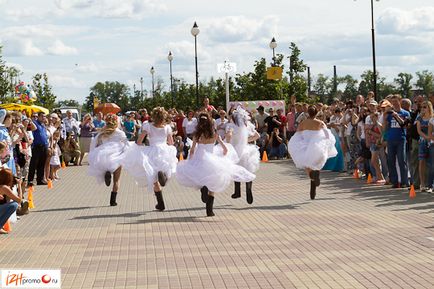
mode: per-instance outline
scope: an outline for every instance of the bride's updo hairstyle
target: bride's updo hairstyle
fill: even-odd
[[[165,107],[155,107],[152,112],[151,115],[152,122],[156,125],[166,124],[170,123],[170,116],[168,112],[163,108]]]
[[[308,111],[307,111],[309,115],[309,118],[313,119],[317,116],[318,112],[317,108],[315,107],[317,106],[312,105],[308,107]]]

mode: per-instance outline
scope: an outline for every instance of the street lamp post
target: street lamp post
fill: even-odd
[[[173,83],[172,68],[172,64],[173,56],[171,51],[169,51],[168,57],[170,68],[170,82],[171,98],[171,106],[173,109],[174,105],[174,98]]]
[[[140,89],[141,95],[140,93],[141,99],[142,101],[143,99],[143,77],[140,77],[141,91]]]
[[[377,89],[377,81],[376,62],[376,58],[375,39],[375,32],[374,13],[374,0],[372,0],[371,1],[371,27],[372,47],[373,67],[373,89],[374,95],[376,100],[378,100]],[[379,2],[381,0],[376,0],[375,1]],[[356,1],[358,0],[353,0]]]
[[[271,48],[273,52],[273,66],[275,66],[275,48],[277,47],[277,43],[274,37],[273,37],[269,45],[270,49]]]
[[[194,22],[194,24],[191,30],[191,34],[194,36],[195,42],[195,60],[196,78],[196,104],[198,108],[199,106],[199,97],[198,84],[199,86],[198,79],[199,75],[198,72],[197,53],[197,35],[198,35],[200,31],[196,22]]]
[[[150,70],[150,71],[152,78],[152,97],[154,97],[154,76],[155,70],[153,66],[152,66]]]

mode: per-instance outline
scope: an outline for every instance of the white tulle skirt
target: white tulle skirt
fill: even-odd
[[[260,155],[258,147],[255,145],[247,144],[249,145],[245,145],[239,155],[240,160],[238,164],[243,167],[247,169],[249,172],[254,173],[259,170],[260,160]]]
[[[291,139],[288,144],[288,150],[297,168],[306,169],[304,168],[309,168],[313,170],[321,170],[328,159],[337,155],[337,151],[335,147],[335,139],[332,133],[329,129],[323,129],[321,130],[306,130],[296,133]]]
[[[123,159],[126,153],[129,149],[133,143],[119,142],[106,142],[90,150],[88,157],[89,167],[88,171],[88,175],[92,176],[96,178],[98,183],[104,183],[104,176],[107,171],[112,173],[119,168],[122,164]]]
[[[199,189],[205,185],[211,192],[223,192],[233,181],[240,182],[249,182],[255,180],[255,175],[251,173],[244,168],[238,165],[236,165],[234,161],[238,158],[235,151],[232,146],[228,146],[228,152],[226,156],[222,156],[222,150],[219,146],[208,149],[204,149],[204,146],[210,146],[208,145],[198,145],[197,149],[192,158],[182,161],[178,163],[176,176],[178,183],[185,186]]]
[[[162,144],[147,146],[133,144],[126,154],[123,161],[123,167],[132,175],[139,186],[147,186],[149,191],[153,192],[153,184],[158,181],[158,172],[161,171],[165,173],[168,179],[176,172],[177,164],[178,160],[176,156],[176,149],[174,146],[170,146],[166,144]]]

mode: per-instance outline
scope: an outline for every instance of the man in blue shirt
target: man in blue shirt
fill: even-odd
[[[103,119],[103,115],[100,111],[99,113],[97,113],[93,121],[93,124],[95,128],[100,129],[104,127],[105,125],[105,121]]]
[[[404,187],[408,187],[408,170],[406,160],[406,155],[405,151],[406,147],[406,120],[410,118],[410,113],[407,111],[401,108],[401,99],[400,95],[393,95],[390,100],[393,108],[389,107],[387,108],[385,116],[384,125],[386,129],[388,156],[388,163],[390,180],[394,188]],[[398,159],[398,165],[399,165],[401,181],[399,183],[398,178],[396,164],[396,159]]]
[[[37,185],[45,185],[48,183],[44,179],[44,169],[47,156],[47,150],[49,145],[45,123],[46,117],[44,113],[40,112],[37,119],[33,121],[35,126],[32,130],[34,139],[32,146],[32,155],[30,163],[29,168],[28,182],[29,186],[33,185],[33,181],[36,170],[37,176]]]

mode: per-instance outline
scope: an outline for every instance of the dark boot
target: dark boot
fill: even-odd
[[[246,185],[246,199],[248,204],[252,204],[253,203],[252,186],[252,182],[247,182]]]
[[[167,177],[165,173],[161,171],[159,171],[158,174],[158,181],[160,184],[160,185],[164,187],[167,181]]]
[[[201,193],[201,199],[203,203],[206,203],[208,199],[208,193],[209,191],[207,187],[205,186],[204,186],[200,189]]]
[[[239,182],[234,182],[235,187],[234,192],[235,193],[230,196],[235,199],[236,198],[240,198],[241,196],[241,183]]]
[[[157,203],[155,207],[157,210],[161,211],[165,210],[165,206],[163,198],[162,193],[161,191],[157,192],[154,192],[157,200]]]
[[[110,202],[110,206],[117,206],[116,198],[117,194],[117,192],[111,192]]]
[[[314,200],[316,196],[316,187],[317,187],[314,181],[312,180],[311,179],[310,192],[310,196],[311,200]]]
[[[105,174],[104,178],[106,186],[110,186],[111,182],[112,175],[111,174],[108,170]]]
[[[313,180],[315,181],[315,185],[318,186],[320,186],[320,171],[316,170],[314,171],[312,171]]]
[[[208,195],[208,198],[206,204],[206,210],[207,216],[214,216],[213,210],[214,196]]]

